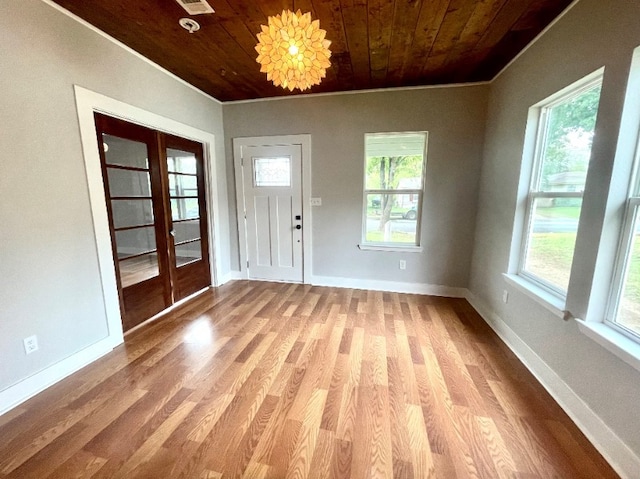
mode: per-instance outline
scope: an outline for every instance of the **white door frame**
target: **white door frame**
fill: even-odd
[[[97,135],[93,113],[96,111],[137,124],[193,140],[203,144],[204,149],[205,177],[208,212],[209,244],[212,286],[218,286],[222,276],[221,265],[217,258],[221,250],[220,238],[216,231],[216,221],[220,218],[219,203],[217,195],[215,161],[215,138],[213,134],[119,101],[76,85],[74,86],[80,130],[98,258],[109,337],[113,348],[124,340],[120,307],[103,182],[101,164],[96,141]]]
[[[244,214],[244,188],[242,174],[242,148],[253,146],[300,146],[302,154],[302,184],[303,246],[303,283],[308,285],[311,281],[312,257],[312,209],[310,205],[311,191],[311,134],[303,134],[299,135],[267,136],[233,138],[234,163],[238,230],[239,234],[240,270],[241,278],[248,279],[247,259],[248,261],[246,225]]]

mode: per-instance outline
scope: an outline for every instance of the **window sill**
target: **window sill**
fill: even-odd
[[[362,244],[359,244],[358,247],[360,250],[367,251],[381,251],[394,252],[417,253],[423,251],[422,247],[418,246],[410,246],[388,245]]]
[[[594,321],[586,321],[578,320],[578,325],[581,332],[599,344],[635,369],[640,371],[640,344],[634,341],[623,334],[603,323]]]
[[[512,274],[502,274],[506,282],[533,300],[559,318],[564,318],[565,301],[557,296],[540,287],[534,283],[518,275]]]

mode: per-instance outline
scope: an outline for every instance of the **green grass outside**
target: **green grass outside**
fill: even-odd
[[[569,270],[571,266],[576,236],[576,233],[534,233],[531,238],[530,251],[545,264],[553,265],[554,267]]]
[[[536,216],[541,216],[545,218],[567,218],[578,219],[580,214],[580,207],[576,206],[567,206],[565,207],[542,207],[536,208]]]
[[[634,243],[630,260],[629,271],[628,273],[624,296],[630,301],[637,304],[640,304],[640,245],[638,239],[637,235]]]
[[[546,270],[544,266],[538,266],[536,273],[543,277],[553,277],[553,274],[559,271],[565,272],[567,280],[569,275],[572,262],[575,239],[575,233],[537,233],[532,235],[530,249],[537,259],[536,264],[541,265],[547,265]],[[640,305],[640,241],[636,241],[633,247],[624,296],[629,301]]]
[[[393,242],[415,244],[415,235],[411,233],[401,232],[397,232],[393,231],[391,241]],[[368,231],[366,237],[367,242],[375,243],[379,243],[384,242],[383,236],[383,232],[379,231]]]

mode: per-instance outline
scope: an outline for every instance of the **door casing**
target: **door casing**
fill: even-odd
[[[218,220],[221,216],[217,190],[215,147],[215,135],[114,99],[74,84],[77,109],[87,181],[102,288],[108,332],[108,336],[105,340],[106,348],[111,349],[124,341],[121,313],[109,226],[99,153],[96,143],[96,128],[94,120],[94,112],[98,112],[165,132],[197,141],[204,145],[206,191],[210,208],[208,210],[209,242],[209,254],[212,282],[214,286],[219,286],[224,280],[221,263],[218,257],[222,249],[218,229]]]
[[[242,160],[243,148],[253,146],[290,146],[295,145],[300,146],[302,154],[302,204],[303,226],[302,232],[303,242],[303,284],[311,284],[312,270],[312,209],[310,205],[311,195],[311,135],[307,134],[300,135],[266,136],[233,138],[237,216],[239,239],[240,267],[240,276],[245,279],[249,279],[247,265],[248,256],[247,249],[247,237],[246,224],[244,216],[244,189],[242,173]]]

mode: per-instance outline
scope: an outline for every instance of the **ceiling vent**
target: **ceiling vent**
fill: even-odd
[[[190,15],[196,15],[210,13],[214,13],[214,10],[209,4],[206,0],[176,0],[186,11]]]

